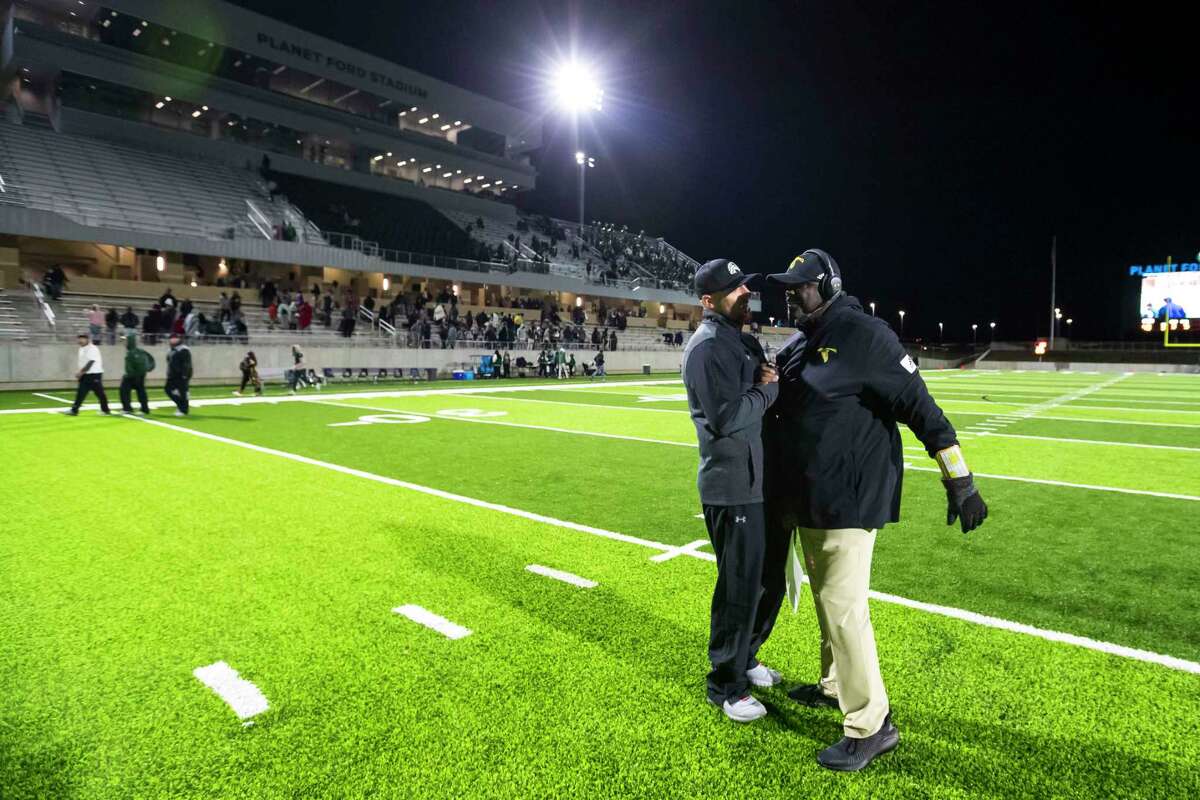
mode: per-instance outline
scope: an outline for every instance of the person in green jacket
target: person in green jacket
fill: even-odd
[[[124,373],[119,389],[119,394],[124,414],[132,414],[131,393],[136,391],[142,415],[150,413],[145,385],[145,376],[155,368],[155,361],[150,353],[137,347],[137,334],[131,331],[125,335],[127,351],[124,362]]]

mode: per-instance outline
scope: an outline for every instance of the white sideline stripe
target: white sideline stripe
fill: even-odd
[[[362,398],[369,399],[403,397],[428,397],[432,396],[513,393],[556,390],[561,391],[618,385],[627,386],[680,385],[680,379],[659,379],[643,381],[623,381],[611,383],[591,382],[564,385],[560,383],[507,386],[481,386],[403,391],[381,391],[328,393],[304,395],[286,395],[266,397],[240,397],[200,398],[190,401],[191,407],[270,404],[308,401],[312,397],[317,396],[333,400]],[[44,408],[0,410],[0,415],[11,414],[44,413],[58,410],[57,408]],[[170,399],[150,402],[150,408],[174,408],[174,403]],[[83,405],[83,410],[95,410],[100,407],[97,403]],[[61,402],[72,402],[53,398]]]
[[[254,683],[240,677],[238,672],[223,661],[218,661],[212,664],[194,669],[193,675],[214,692],[228,705],[240,719],[245,720],[267,710],[269,706],[265,697]]]
[[[394,613],[404,616],[412,621],[431,629],[453,640],[464,638],[471,634],[471,630],[450,621],[420,606],[410,604],[391,609]]]
[[[1200,496],[1116,487],[1112,487],[1034,478],[974,472],[974,476],[979,477],[1063,487],[1113,492],[1127,494],[1193,501],[1200,501]],[[908,467],[913,470],[931,472],[940,472],[940,468],[918,467]]]
[[[1200,663],[1179,658],[1063,632],[1054,631],[961,609],[918,601],[872,590],[867,595],[873,599],[989,627],[1032,636],[1054,642],[1067,644],[1125,658],[1151,663],[1194,674],[1200,674]]]
[[[1066,443],[1074,443],[1105,446],[1114,446],[1181,451],[1194,452],[1200,452],[1200,448],[1196,447],[1178,446],[1112,441],[1030,435],[994,432],[985,434],[990,437],[997,437],[1039,440]]]
[[[371,411],[419,415],[435,419],[461,421],[554,432],[657,444],[662,444],[696,448],[694,443],[664,440],[618,434],[576,430],[563,428],[472,417],[464,417],[438,413],[379,407],[311,399],[309,403]]]
[[[73,404],[73,400],[67,400],[62,398],[47,394],[37,392],[33,392],[32,395],[55,401],[60,403]]]
[[[1088,423],[1092,422],[1108,424],[1136,425],[1162,427],[1200,428],[1200,424],[1120,420],[1099,418],[1050,415],[1038,414],[1035,420],[1052,420]],[[993,417],[997,416],[986,412],[964,411],[954,411],[955,416],[980,416]],[[1018,414],[1018,420],[1023,420],[1031,418],[1031,414]],[[1146,409],[1135,409],[1142,412],[1151,413]]]
[[[554,579],[576,586],[583,588],[595,588],[599,583],[571,573],[536,564],[530,564],[525,567],[526,571]]]
[[[461,503],[491,510],[608,539],[637,545],[665,553],[680,549],[662,543],[553,518],[386,477],[298,455],[141,417],[133,417],[140,422],[250,450],[287,459]],[[880,592],[870,591],[869,596],[877,600],[979,624],[1034,636],[1122,657],[1158,664],[1173,669],[1200,674],[1200,663],[1073,635],[1051,631],[955,608],[926,603]],[[715,554],[693,551],[679,553],[714,562]]]

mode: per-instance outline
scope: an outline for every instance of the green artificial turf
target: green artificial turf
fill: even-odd
[[[46,413],[0,417],[0,686],[0,797],[14,797],[986,797],[1192,797],[1200,793],[1200,676],[876,601],[871,610],[902,747],[859,775],[832,775],[814,764],[815,752],[841,735],[836,712],[799,708],[778,689],[759,693],[773,713],[759,724],[737,727],[702,701],[713,564],[684,556],[653,564],[654,550],[466,505],[138,421],[87,414],[72,419]],[[202,406],[187,420],[155,415],[167,423],[667,544],[705,539],[694,486],[694,447],[583,435],[587,432],[689,443],[694,434],[679,401],[638,402],[640,397],[679,395],[678,384],[505,394],[336,400],[362,409],[311,402]],[[968,537],[944,525],[944,496],[935,474],[913,471],[905,477],[904,522],[885,529],[876,548],[875,589],[1200,661],[1200,531],[1197,502],[988,479],[978,481],[993,511],[985,527]],[[1096,483],[1138,471],[1145,457],[1196,487],[1197,453],[1067,443],[1053,470]],[[794,683],[813,679],[818,665],[815,622],[807,589],[797,615],[786,612],[761,656]],[[223,659],[261,689],[272,706],[247,728],[191,672]],[[981,437],[963,444],[975,470],[1037,476],[1047,458],[1041,441]],[[1038,435],[1140,441],[1148,426],[1027,420],[1005,430],[1038,429]],[[474,631],[454,642],[390,612],[407,602],[422,606]],[[429,422],[329,427],[390,408],[422,413]],[[437,417],[439,410],[504,411],[491,420],[576,431],[547,431]],[[542,564],[599,581],[588,591],[527,573],[527,564]],[[989,381],[1055,387],[1052,376],[988,376]],[[1064,376],[1060,395],[1110,376]]]

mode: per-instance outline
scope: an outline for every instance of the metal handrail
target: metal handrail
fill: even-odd
[[[54,312],[45,298],[40,286],[35,282],[31,283],[33,293],[37,303],[42,311],[45,318],[52,329],[56,329],[56,317]]]

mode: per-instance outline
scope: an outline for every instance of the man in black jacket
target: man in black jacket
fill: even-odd
[[[765,600],[764,577],[771,567],[764,524],[762,485],[763,468],[761,434],[762,417],[777,395],[776,372],[746,347],[740,331],[749,300],[748,276],[732,261],[717,259],[702,266],[695,275],[695,289],[705,310],[703,320],[683,354],[682,374],[699,444],[700,460],[697,482],[706,525],[717,559],[717,580],[712,599],[709,650],[708,700],[737,722],[750,722],[767,714],[765,707],[748,693],[748,685],[773,686],[782,681],[779,673],[757,662],[757,652],[772,627],[782,596],[776,593],[773,609]]]
[[[903,458],[897,422],[905,422],[941,467],[949,505],[947,524],[960,517],[964,534],[982,523],[988,512],[966,468],[954,429],[931,397],[913,361],[887,323],[863,312],[858,300],[843,293],[837,263],[825,252],[811,249],[793,259],[787,271],[768,278],[787,287],[789,304],[799,308],[798,331],[777,354],[781,393],[765,422],[768,528],[789,532],[796,529],[812,589],[821,636],[821,677],[818,683],[798,687],[789,694],[805,705],[839,707],[844,715],[844,738],[818,755],[819,764],[834,770],[856,771],[899,744],[879,666],[867,602],[871,557],[877,529],[899,520]]]
[[[177,333],[172,333],[169,337],[170,349],[167,355],[167,378],[165,391],[177,406],[176,416],[186,416],[189,412],[189,384],[193,374],[191,353],[189,348],[181,342],[181,336]]]

